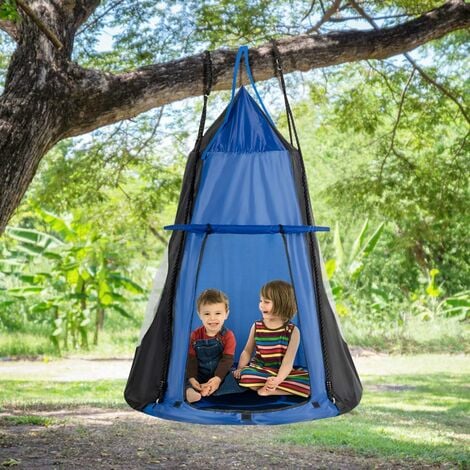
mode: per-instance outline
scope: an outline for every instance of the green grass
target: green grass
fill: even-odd
[[[0,409],[52,409],[64,407],[68,408],[80,405],[102,407],[127,407],[124,401],[123,394],[126,380],[110,380],[70,382],[31,380],[0,380],[0,387],[2,391],[0,398]]]
[[[470,381],[470,373],[464,362],[469,360],[463,356],[456,356],[456,364],[448,364],[449,372],[445,373],[436,370],[447,369],[446,364],[428,355],[420,357],[413,368],[409,368],[413,358],[409,357],[404,362],[396,364],[396,369],[404,372],[397,375],[379,375],[371,374],[363,376],[364,394],[362,401],[358,408],[349,413],[333,419],[317,421],[311,423],[286,426],[280,438],[280,442],[320,447],[327,449],[347,449],[363,455],[397,459],[409,459],[433,462],[451,462],[464,466],[470,463],[469,447],[470,443],[469,427],[470,399],[468,388]],[[423,367],[418,366],[423,361]],[[467,369],[458,372],[463,367]]]
[[[107,324],[105,330],[100,333],[98,346],[92,346],[93,335],[89,334],[89,349],[73,349],[71,346],[67,349],[58,350],[51,342],[49,336],[50,332],[48,328],[32,324],[27,326],[21,331],[8,331],[0,330],[0,357],[35,357],[44,356],[57,357],[74,355],[100,357],[104,358],[117,357],[131,357],[134,353],[139,338],[140,326],[140,322],[132,322],[128,320],[126,322],[122,321]]]
[[[408,354],[445,352],[450,353],[470,353],[470,329],[468,325],[454,318],[449,319],[437,318],[431,321],[425,321],[412,317],[400,326],[391,324],[381,327],[365,322],[357,322],[342,318],[341,323],[343,332],[348,344],[395,354]]]
[[[20,416],[5,416],[0,418],[0,424],[13,425],[27,425],[46,426],[44,427],[50,426],[59,422],[58,420],[52,418],[33,415],[22,415]]]
[[[59,353],[55,347],[54,347],[45,331],[17,332],[10,332],[0,331],[0,357],[9,357],[13,356],[24,357],[33,357],[45,355],[52,356],[57,356]]]

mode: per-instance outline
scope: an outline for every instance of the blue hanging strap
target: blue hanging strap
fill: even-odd
[[[247,73],[250,83],[261,106],[264,113],[272,125],[275,126],[263,102],[255,84],[252,73],[249,63],[249,50],[247,46],[240,46],[239,50],[238,50],[235,62],[232,84],[231,101],[225,119],[227,119],[232,106],[235,94],[237,78],[242,58],[244,58]]]
[[[233,225],[199,224],[178,224],[163,227],[166,230],[183,231],[195,233],[210,233],[233,234],[274,234],[278,233],[287,234],[291,234],[313,232],[326,232],[330,231],[330,227],[322,226],[290,225]]]
[[[231,104],[234,98],[236,87],[236,83],[240,65],[241,60],[244,54],[244,48],[246,48],[246,46],[240,46],[238,50],[237,55],[235,61],[233,76],[232,81],[231,97],[230,104]]]
[[[247,46],[240,46],[237,53],[235,61],[233,77],[232,82],[231,99],[224,116],[224,120],[222,124],[218,129],[212,140],[212,142],[222,130],[227,122],[231,112],[233,105],[235,94],[237,78],[241,63],[243,57],[245,60],[245,64],[248,77],[254,91],[263,111],[271,126],[275,127],[274,123],[267,110],[256,87],[249,63],[249,51]],[[209,143],[202,154],[200,159],[205,160],[211,147]]]

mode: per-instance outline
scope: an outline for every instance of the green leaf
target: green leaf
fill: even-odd
[[[8,293],[12,295],[21,294],[29,294],[38,293],[42,292],[43,288],[44,287],[24,287],[22,288],[16,288],[8,289]]]
[[[41,255],[49,259],[55,260],[59,261],[62,260],[63,256],[57,253],[55,253],[50,251],[46,251]]]
[[[17,22],[19,20],[20,16],[17,9],[15,0],[3,0],[0,4],[0,19],[9,21],[13,22]],[[13,458],[9,460],[14,460]]]
[[[44,252],[44,248],[40,246],[28,243],[24,243],[21,245],[19,245],[15,248],[20,252],[26,253],[27,255],[36,256],[40,255]]]
[[[120,275],[118,274],[113,274],[108,277],[112,280],[115,281],[115,285],[125,288],[128,292],[136,294],[144,293],[145,289],[135,282],[128,278]]]
[[[335,272],[336,268],[336,260],[334,259],[330,259],[325,263],[325,267],[328,279],[330,280],[333,276]]]
[[[7,227],[6,231],[10,237],[19,241],[39,245],[44,248],[50,244],[55,243],[59,245],[65,244],[59,239],[49,234],[32,229],[21,228],[15,227]]]
[[[65,274],[67,281],[71,286],[75,286],[78,284],[80,277],[78,269],[70,269],[72,270],[67,270]]]
[[[39,313],[47,311],[54,307],[55,307],[55,305],[48,302],[40,302],[40,303],[33,305],[30,309],[31,312],[34,313]]]
[[[334,237],[333,244],[334,242],[336,263],[335,264],[339,269],[343,262],[344,258],[344,252],[342,244],[340,235],[340,231],[338,222],[336,222],[335,226]]]
[[[36,283],[36,276],[34,275],[30,275],[22,274],[18,276],[18,279],[25,283],[34,284]]]
[[[383,221],[368,240],[362,251],[362,255],[365,257],[369,256],[373,251],[379,240],[382,234],[384,227],[385,223]]]
[[[449,305],[453,307],[468,308],[470,308],[470,299],[452,298],[446,298],[444,302]]]
[[[42,218],[54,231],[59,233],[65,238],[74,237],[75,233],[74,232],[63,219],[51,213],[37,207],[36,211]]]
[[[435,269],[430,270],[430,275],[431,277],[429,283],[426,289],[426,292],[430,297],[435,298],[439,297],[441,294],[441,290],[435,283],[435,277],[439,274],[439,270]]]
[[[79,265],[80,264],[76,261],[74,261],[66,264],[62,265],[61,269],[64,271],[73,271],[78,269]]]
[[[113,297],[111,294],[111,292],[105,292],[104,294],[102,293],[99,298],[100,303],[105,306],[107,306],[111,305],[113,301]]]
[[[361,231],[355,240],[353,244],[349,258],[350,262],[354,262],[354,261],[362,247],[364,243],[365,238],[369,223],[368,219],[366,219],[361,230]]]
[[[352,262],[348,268],[348,272],[352,280],[358,279],[357,278],[364,267],[364,265],[362,261],[361,261],[356,260]]]
[[[108,306],[113,309],[119,313],[123,316],[129,319],[135,320],[132,316],[132,315],[128,313],[125,309],[120,306],[116,304],[112,304]]]

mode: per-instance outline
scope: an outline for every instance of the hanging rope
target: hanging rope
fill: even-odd
[[[210,52],[206,50],[204,54],[203,69],[203,107],[201,115],[198,133],[195,148],[199,154],[203,136],[207,112],[208,99],[211,92],[212,84],[212,62]]]
[[[294,135],[298,151],[301,174],[301,180],[305,203],[305,208],[306,224],[310,225],[314,225],[314,220],[311,208],[306,176],[306,172],[299,140],[291,107],[288,98],[283,73],[281,56],[275,40],[271,39],[274,61],[275,73],[279,80],[284,98],[289,129],[290,141],[292,146],[292,132]],[[334,403],[335,401],[330,370],[330,361],[324,337],[327,333],[325,329],[324,320],[324,313],[325,309],[321,298],[319,294],[322,280],[322,275],[320,267],[315,259],[315,248],[316,238],[312,232],[307,234],[311,256],[311,260],[313,271],[313,286],[315,290],[315,297],[317,305],[319,324],[321,332],[321,343],[324,362],[327,394],[330,400]]]

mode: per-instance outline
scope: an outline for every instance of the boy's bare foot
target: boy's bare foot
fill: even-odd
[[[186,399],[189,403],[193,403],[198,401],[201,400],[201,394],[193,389],[194,388],[187,388],[186,391]]]

